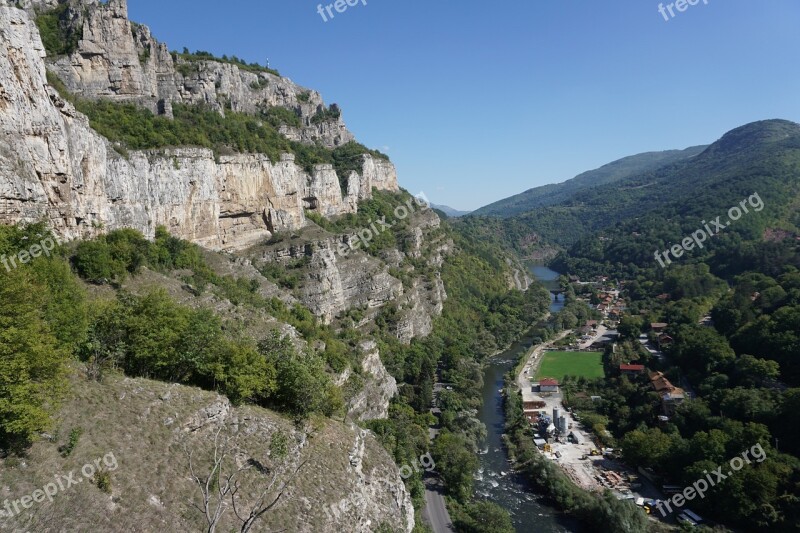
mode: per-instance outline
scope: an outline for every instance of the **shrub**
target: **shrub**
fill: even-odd
[[[259,77],[258,79],[250,83],[250,88],[254,90],[260,90],[269,86],[269,81],[268,79]]]
[[[276,128],[280,128],[282,125],[286,125],[299,128],[302,127],[302,122],[296,112],[293,111],[284,107],[274,106],[261,113],[271,125]]]
[[[111,477],[109,472],[105,471],[97,471],[94,476],[93,481],[98,488],[103,492],[109,494],[112,492],[111,481]]]
[[[125,266],[114,260],[111,254],[110,249],[104,239],[102,240],[84,241],[79,244],[73,259],[73,263],[79,275],[88,281],[100,284],[124,279],[125,275]]]
[[[43,44],[48,56],[54,56],[70,54],[77,49],[78,42],[82,34],[82,27],[75,27],[70,24],[69,16],[70,14],[70,3],[64,3],[50,11],[39,14],[36,18],[36,24],[39,30]]]
[[[73,428],[70,432],[68,442],[64,445],[59,448],[59,450],[61,453],[62,457],[68,457],[72,453],[78,442],[83,432],[81,428]]]
[[[317,124],[330,121],[334,121],[339,119],[341,115],[341,111],[337,105],[334,104],[328,108],[318,110],[315,114],[311,119],[311,123]]]
[[[172,52],[173,58],[179,58],[187,62],[210,61],[235,65],[245,71],[257,73],[269,73],[277,76],[281,76],[277,70],[261,65],[256,62],[249,63],[235,56],[229,57],[225,55],[218,57],[211,53],[206,51],[198,50],[191,54],[188,49],[184,47],[183,52],[179,53],[175,51]]]

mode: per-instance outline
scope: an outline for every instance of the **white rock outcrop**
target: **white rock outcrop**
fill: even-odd
[[[346,194],[343,198],[338,177],[330,165],[318,165],[310,176],[287,153],[277,162],[257,153],[215,157],[209,149],[190,148],[130,152],[126,159],[104,138],[92,130],[87,119],[47,84],[43,46],[36,26],[25,10],[0,5],[0,37],[5,46],[0,47],[0,223],[47,221],[63,239],[79,238],[122,227],[132,227],[151,237],[158,225],[165,225],[173,235],[216,249],[241,249],[271,235],[274,231],[296,229],[306,224],[304,209],[315,209],[328,216],[356,211],[358,199],[368,198],[372,189],[399,190],[393,164],[364,155],[363,173],[350,175]],[[94,75],[79,79],[94,91],[106,83],[118,83],[119,94],[132,94],[150,83],[134,69],[127,69],[123,52],[92,56],[105,65],[122,65],[117,69],[106,68],[107,80],[101,83]],[[85,38],[126,23],[121,11],[111,18],[87,23]],[[112,0],[108,6],[98,6],[101,11],[124,7],[124,2]]]

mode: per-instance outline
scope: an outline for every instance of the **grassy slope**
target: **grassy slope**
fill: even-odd
[[[101,383],[86,381],[76,370],[72,378],[71,394],[58,414],[54,442],[44,440],[35,444],[23,460],[8,458],[0,460],[1,498],[17,499],[50,482],[57,473],[77,472],[86,463],[113,451],[119,466],[111,474],[112,494],[106,494],[86,480],[58,494],[53,503],[38,503],[13,523],[32,531],[60,530],[79,531],[92,523],[97,530],[135,531],[198,531],[203,529],[203,518],[189,503],[199,500],[199,493],[188,477],[188,462],[182,446],[185,440],[197,454],[213,451],[214,423],[194,431],[195,423],[209,419],[201,410],[225,399],[215,394],[195,388],[111,375]],[[363,483],[347,459],[356,438],[354,430],[336,421],[316,419],[311,422],[314,431],[301,455],[310,459],[287,494],[288,500],[266,515],[258,530],[274,530],[291,525],[290,531],[322,531],[326,522],[325,506],[359,490]],[[293,430],[292,422],[273,412],[255,407],[241,407],[230,410],[227,421],[238,425],[237,442],[247,455],[265,463],[269,440],[279,429],[289,436]],[[366,458],[362,466],[367,481],[398,477],[393,462],[376,440],[369,438],[366,443]],[[71,456],[63,459],[58,450],[74,427],[84,430]],[[400,523],[400,517],[389,493],[385,491],[380,507],[385,514],[394,506],[394,523]],[[218,530],[229,531],[236,525],[232,511],[227,511]],[[374,515],[375,509],[358,509],[360,516]]]

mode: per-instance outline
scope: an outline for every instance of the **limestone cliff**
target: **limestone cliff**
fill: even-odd
[[[87,119],[48,85],[45,73],[45,53],[38,31],[28,11],[0,4],[0,35],[4,44],[0,51],[0,222],[47,220],[60,236],[69,239],[94,235],[101,231],[130,226],[151,237],[157,225],[165,225],[173,234],[213,249],[240,249],[281,230],[294,230],[306,224],[304,209],[318,210],[327,216],[356,211],[358,201],[370,196],[372,189],[398,190],[397,179],[393,164],[364,154],[362,172],[348,175],[346,192],[341,191],[338,177],[330,165],[318,165],[309,176],[287,153],[277,162],[257,153],[215,157],[210,150],[191,148],[131,152],[126,159],[113,150],[109,142],[92,130]],[[128,65],[123,41],[112,41],[112,33],[127,23],[125,1],[113,0],[106,5],[90,3],[82,43],[72,62],[89,61],[85,66],[74,66],[74,73],[85,73],[84,77],[68,74],[60,59],[53,65],[74,89],[99,97],[138,99],[149,82],[141,65]],[[101,91],[94,67],[104,67],[108,81],[122,84],[107,94]],[[239,67],[216,63],[212,67],[232,74]],[[281,83],[298,91],[290,81],[278,77],[272,89],[277,90]],[[251,73],[237,71],[244,84]],[[154,87],[165,87],[163,80]]]
[[[170,52],[167,45],[155,39],[147,26],[129,21],[126,0],[110,0],[105,4],[97,0],[70,0],[69,22],[82,32],[75,51],[68,55],[49,60],[50,65],[73,93],[86,97],[136,102],[156,112],[169,115],[172,103],[206,104],[222,112],[228,106],[235,111],[251,113],[273,106],[280,106],[297,111],[303,127],[287,127],[284,133],[290,138],[306,142],[318,142],[331,148],[355,139],[339,117],[328,115],[325,120],[311,120],[326,107],[319,93],[300,86],[270,70],[243,68],[236,64],[207,60],[188,60]]]

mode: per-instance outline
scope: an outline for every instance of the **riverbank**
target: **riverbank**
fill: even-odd
[[[505,376],[513,370],[517,361],[527,353],[534,344],[534,337],[529,333],[520,339],[505,351],[486,362],[484,370],[484,384],[482,390],[483,404],[479,410],[478,417],[486,426],[487,434],[479,454],[479,468],[475,478],[475,497],[495,501],[510,513],[515,530],[520,533],[535,531],[539,533],[568,533],[577,531],[577,524],[562,513],[524,477],[513,471],[504,441],[505,423],[503,390]]]
[[[618,499],[609,491],[590,492],[579,487],[573,481],[557,464],[550,460],[534,445],[527,421],[524,416],[522,397],[514,382],[513,374],[507,376],[504,407],[506,420],[504,441],[515,472],[548,497],[551,503],[592,530],[637,533],[651,532],[656,525],[649,521],[644,513],[631,503]]]
[[[523,409],[527,406],[536,405],[535,412],[551,414],[557,410],[565,419],[565,424],[577,442],[569,442],[563,434],[561,439],[552,441],[542,453],[546,458],[559,466],[575,484],[586,490],[599,490],[603,487],[598,482],[603,471],[594,463],[604,461],[601,456],[592,455],[592,450],[596,449],[591,435],[582,430],[578,421],[573,419],[572,415],[562,404],[562,392],[541,394],[534,391],[534,378],[542,362],[544,352],[554,348],[555,343],[572,333],[572,330],[564,330],[551,340],[533,347],[516,368],[515,383],[523,403]]]

